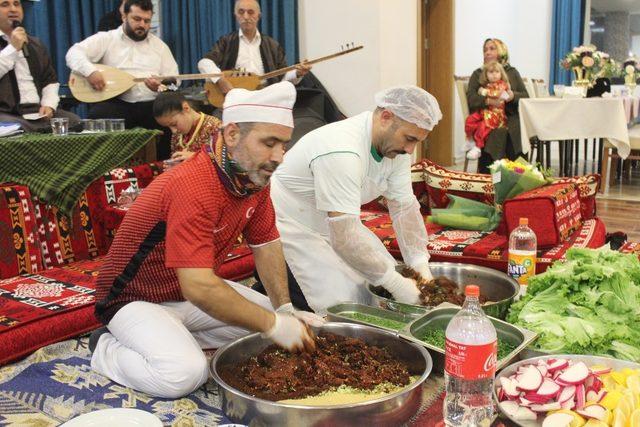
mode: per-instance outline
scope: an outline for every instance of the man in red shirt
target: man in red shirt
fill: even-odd
[[[296,97],[292,83],[282,82],[254,92],[236,88],[226,96],[223,113],[223,127],[203,151],[154,180],[137,199],[123,220],[98,277],[95,314],[108,328],[93,332],[90,342],[93,369],[119,383],[158,397],[177,398],[191,392],[208,380],[208,367],[202,348],[216,348],[251,331],[259,331],[279,345],[292,351],[313,349],[315,345],[307,324],[319,325],[324,321],[311,313],[295,311],[289,300],[285,264],[267,184],[272,173],[282,161],[285,143],[291,138],[293,124],[292,109]],[[269,298],[241,285],[221,279],[215,273],[241,232],[252,249],[257,268],[267,287]]]

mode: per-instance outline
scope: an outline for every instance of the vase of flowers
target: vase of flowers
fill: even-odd
[[[602,58],[602,52],[597,51],[596,46],[592,45],[575,46],[565,57],[561,62],[561,66],[567,70],[573,71],[574,77],[573,86],[588,87],[592,85],[594,77],[600,69]]]
[[[631,94],[633,94],[636,86],[636,82],[640,75],[640,63],[635,56],[631,56],[624,61],[622,68],[622,75],[625,81],[625,85],[629,88]]]

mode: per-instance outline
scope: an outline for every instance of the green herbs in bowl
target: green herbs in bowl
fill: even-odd
[[[383,328],[390,329],[397,331],[403,328],[407,324],[400,321],[362,313],[341,313],[340,315],[351,319],[381,327]]]
[[[419,339],[424,342],[433,346],[442,349],[444,352],[445,344],[445,331],[441,329],[427,329]],[[499,361],[515,350],[516,346],[513,345],[505,341],[498,340],[498,348],[497,357]]]

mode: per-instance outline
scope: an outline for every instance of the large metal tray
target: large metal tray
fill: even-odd
[[[382,326],[369,322],[349,317],[348,314],[364,314],[403,323],[407,325],[413,321],[415,317],[402,313],[356,303],[341,303],[327,308],[327,317],[329,321],[352,323],[362,324],[379,328],[398,334],[399,329],[395,329]]]
[[[538,360],[544,360],[550,358],[558,359],[556,358],[570,359],[574,361],[582,361],[588,366],[601,365],[610,367],[615,370],[627,368],[636,369],[640,369],[640,364],[628,361],[605,357],[582,355],[553,355],[536,357],[519,361],[508,366],[496,375],[493,392],[495,401],[498,402],[496,393],[497,387],[500,383],[500,377],[508,377],[516,372],[519,367],[525,364],[536,364]],[[540,415],[536,421],[517,421],[510,417],[500,408],[501,413],[515,423],[523,427],[541,427],[544,416]]]
[[[479,285],[481,294],[493,302],[484,304],[482,308],[487,315],[501,319],[505,319],[510,306],[520,291],[520,286],[516,281],[504,273],[496,270],[469,264],[441,262],[431,262],[429,266],[434,277],[444,276],[458,283],[459,288],[462,293],[466,285],[472,284]],[[370,299],[370,305],[407,314],[418,316],[423,315],[430,307],[400,303],[377,294],[370,283],[367,287]]]
[[[435,371],[440,372],[444,372],[444,366],[445,354],[444,350],[424,342],[419,338],[426,329],[440,329],[445,330],[450,320],[461,309],[451,304],[442,304],[408,325],[399,332],[400,336],[411,341],[427,348],[432,356]],[[497,361],[496,369],[499,370],[506,365],[537,338],[537,334],[531,331],[515,326],[496,318],[489,317],[495,328],[498,336],[498,339],[516,345],[515,349],[505,357]]]
[[[279,403],[253,397],[231,387],[220,378],[217,367],[244,360],[259,353],[273,343],[259,334],[253,334],[239,339],[219,349],[210,364],[210,372],[217,383],[223,412],[232,422],[255,426],[298,426],[323,425],[340,426],[363,425],[401,425],[414,415],[422,403],[423,394],[422,385],[432,371],[432,360],[425,348],[399,338],[396,334],[376,328],[350,323],[328,323],[319,328],[314,328],[315,332],[325,331],[345,336],[363,339],[368,344],[387,348],[394,356],[408,365],[410,374],[419,376],[418,380],[400,391],[388,395],[381,398],[355,404],[324,406],[310,406]]]

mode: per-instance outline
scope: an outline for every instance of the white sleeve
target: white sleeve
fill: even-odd
[[[321,211],[328,212],[338,212],[346,214],[359,215],[361,203],[362,173],[361,159],[357,153],[349,151],[333,152],[321,155],[310,161],[310,168],[314,177],[314,186],[316,201],[316,208]]]
[[[427,249],[428,239],[426,228],[423,217],[420,211],[420,205],[414,196],[410,203],[393,200],[388,200],[388,207],[400,250],[405,263],[414,269],[420,272],[429,261],[429,254]]]
[[[412,199],[415,199],[412,188],[411,173],[411,157],[408,155],[398,155],[393,161],[393,171],[387,179],[387,188],[382,195],[388,200],[396,200],[406,203],[410,203]]]
[[[93,65],[99,62],[107,51],[109,44],[110,32],[99,32],[74,45],[68,50],[65,58],[68,67],[73,71],[87,77],[98,69]]]
[[[51,83],[46,86],[42,89],[41,106],[51,107],[53,110],[57,110],[58,105],[60,99],[58,94],[60,85],[59,83]]]
[[[160,76],[172,76],[179,75],[179,67],[170,49],[167,45],[163,43],[163,47],[161,53],[161,65]],[[179,86],[181,82],[177,79],[176,85]]]
[[[286,73],[283,79],[284,81],[288,81],[295,85],[296,85],[300,82],[302,78],[297,76],[297,71],[295,70],[291,70]]]
[[[13,45],[9,44],[0,51],[0,79],[7,73],[15,67],[15,63],[19,57],[18,52]]]
[[[207,58],[203,58],[198,62],[197,66],[200,73],[205,74],[210,74],[221,73],[220,68],[212,60]],[[216,84],[220,77],[217,77],[209,79]]]

